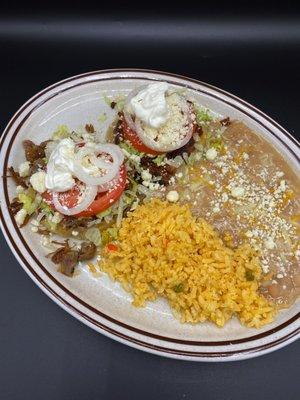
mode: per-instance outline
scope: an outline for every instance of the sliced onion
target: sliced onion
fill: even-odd
[[[75,159],[74,168],[74,175],[85,184],[95,186],[104,184],[112,180],[117,174],[122,163],[123,163],[124,157],[123,153],[118,146],[111,144],[100,144],[92,148],[85,148],[80,149],[76,155]],[[93,161],[98,168],[105,169],[106,173],[102,176],[93,176],[88,173],[84,169],[81,164],[81,159],[87,155],[91,155]],[[108,154],[112,158],[112,162],[99,159],[95,156],[102,153]]]
[[[120,166],[122,165],[124,160],[124,156],[123,152],[119,147],[119,146],[112,144],[106,144],[104,145],[100,145],[102,149],[101,153],[105,153],[108,154],[112,156],[112,152],[114,153],[115,159],[113,157],[113,162],[117,162]],[[109,164],[109,162],[102,160],[95,156],[95,154],[92,154],[91,158],[94,164],[100,168],[106,169]]]
[[[153,150],[161,152],[170,152],[180,148],[184,146],[191,138],[193,134],[193,123],[191,117],[191,108],[188,102],[183,96],[179,95],[182,100],[182,110],[188,117],[188,121],[189,129],[186,135],[180,143],[174,144],[167,144],[163,145],[156,142],[145,134],[140,122],[137,118],[133,122],[132,116],[130,112],[130,101],[138,92],[144,88],[144,86],[131,92],[127,97],[124,109],[124,116],[126,121],[128,125],[138,136],[143,143],[148,147]]]
[[[117,174],[111,181],[110,181],[101,185],[98,185],[98,193],[103,192],[105,192],[109,190],[114,188],[118,183],[120,178],[120,175],[119,170]]]
[[[87,209],[91,204],[94,200],[97,194],[97,186],[92,186],[86,185],[80,201],[77,205],[71,208],[62,205],[59,199],[59,195],[61,195],[61,193],[57,192],[53,192],[53,203],[56,210],[62,214],[70,216],[75,215]]]

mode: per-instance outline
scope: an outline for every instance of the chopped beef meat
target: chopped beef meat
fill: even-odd
[[[112,101],[110,105],[111,108],[114,109],[117,103],[114,101]]]
[[[29,187],[28,186],[26,183],[26,182],[25,178],[21,177],[19,173],[15,171],[13,167],[12,166],[8,168],[9,176],[13,179],[17,186],[18,185],[19,185],[25,188]]]
[[[63,274],[69,277],[72,277],[76,266],[78,262],[78,251],[72,250],[70,250],[63,253],[61,259],[59,271]]]
[[[180,148],[173,151],[169,153],[167,153],[167,158],[174,158],[183,154],[183,153],[187,153],[189,155],[194,151],[195,147],[195,141],[193,137],[191,137],[191,138],[185,145]]]
[[[15,199],[13,199],[10,205],[10,209],[13,215],[16,215],[18,211],[20,211],[23,205],[22,204],[16,197]]]
[[[85,130],[89,133],[95,133],[95,129],[93,125],[91,124],[86,124],[85,126]]]
[[[25,156],[27,161],[32,162],[45,157],[45,148],[49,140],[43,142],[39,145],[34,144],[31,140],[25,140],[23,141],[23,145],[25,152]]]
[[[228,117],[225,118],[221,120],[220,121],[221,125],[225,126],[229,126],[231,122],[230,118]]]
[[[70,277],[74,274],[75,267],[78,262],[79,252],[71,249],[68,242],[66,242],[59,248],[53,252],[48,255],[55,264],[59,264],[59,271],[65,275]]]
[[[90,242],[83,242],[79,250],[72,249],[70,246],[68,241],[64,242],[66,243],[52,242],[61,245],[58,249],[48,255],[53,263],[59,264],[59,271],[65,275],[71,277],[73,274],[78,261],[83,261],[91,259],[95,256],[96,252],[96,247],[94,243]]]
[[[58,264],[61,262],[62,258],[62,254],[67,251],[69,250],[69,246],[62,245],[64,246],[59,248],[53,252],[49,254],[48,255],[53,263]]]
[[[203,127],[202,129],[201,125],[196,124],[195,123],[194,128],[193,134],[197,133],[200,137],[203,133]]]
[[[94,243],[90,242],[84,242],[81,244],[81,248],[79,252],[79,261],[83,261],[91,259],[95,256],[96,252],[96,246]]]
[[[64,217],[60,223],[63,228],[68,230],[75,229],[80,227],[85,228],[87,228],[89,222],[91,222],[94,218],[95,217],[79,218],[71,216],[64,216]]]
[[[114,142],[115,144],[119,144],[124,139],[123,134],[123,122],[121,117],[119,120],[118,120],[113,132],[114,134]]]
[[[148,169],[150,174],[159,177],[161,177],[161,182],[165,185],[169,184],[169,181],[171,177],[175,174],[176,170],[176,168],[167,164],[159,166],[154,163],[152,158],[147,156],[145,156],[141,158],[141,164],[143,168]]]
[[[34,174],[34,173],[39,171],[40,170],[45,170],[46,166],[46,162],[44,158],[39,158],[37,159],[31,163],[30,170],[30,175]]]

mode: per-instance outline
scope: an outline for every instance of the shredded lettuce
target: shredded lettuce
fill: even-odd
[[[49,214],[45,219],[44,218],[42,222],[43,226],[44,226],[49,230],[47,231],[55,232],[57,227],[57,223],[56,223],[51,220],[51,216]]]
[[[213,119],[213,118],[209,110],[209,109],[202,107],[201,108],[195,107],[196,109],[196,120],[199,125],[208,123],[214,120]]]
[[[211,146],[212,147],[216,148],[215,149],[220,151],[221,150],[224,148],[224,144],[222,138],[216,138],[216,139],[212,141]]]
[[[130,192],[134,192],[133,193],[135,196],[137,192],[137,188],[138,184],[134,179],[129,176],[127,177],[130,183]],[[125,193],[128,192],[129,194],[129,190],[126,190]]]
[[[97,246],[101,244],[101,233],[99,229],[100,228],[92,227],[88,229],[85,234],[85,238],[92,242],[93,243]]]
[[[98,117],[98,121],[102,123],[106,121],[107,119],[107,115],[104,113],[102,114]]]
[[[123,110],[124,108],[125,102],[126,101],[122,99],[122,100],[117,101],[116,103],[116,107],[119,112]]]
[[[22,208],[30,215],[34,213],[37,209],[38,208],[41,201],[40,199],[40,195],[39,198],[37,195],[33,200],[32,196],[25,193],[20,193],[18,196],[19,201],[23,204],[23,207]]]
[[[129,144],[125,141],[119,143],[119,147],[120,147],[126,151],[131,155],[138,155],[138,156],[142,157],[144,153],[142,153],[135,149]]]
[[[118,229],[114,227],[115,228],[109,228],[101,232],[102,239],[101,243],[103,247],[112,241],[116,240],[118,236]]]
[[[55,140],[59,140],[70,137],[71,133],[66,125],[59,125],[54,133],[53,132],[52,139]]]
[[[195,162],[200,160],[202,156],[200,152],[194,152],[188,157],[187,162],[187,164],[191,166],[195,164]]]
[[[118,236],[118,229],[115,227],[110,227],[112,228],[108,228],[107,231],[111,238],[116,240]]]
[[[113,210],[112,211],[112,207],[109,208],[100,213],[96,214],[97,218],[101,219],[111,214]]]
[[[155,164],[159,166],[163,163],[165,159],[165,155],[160,155],[158,156],[152,160]]]
[[[123,218],[124,206],[123,195],[122,195],[119,200],[118,205],[117,217],[116,222],[116,226],[119,227],[121,226],[121,223]]]
[[[104,93],[103,98],[105,102],[108,106],[112,106],[111,105],[112,100],[105,94]]]
[[[46,202],[42,201],[39,206],[41,211],[42,211],[46,214],[49,215],[53,215],[54,211],[53,210]]]
[[[109,107],[113,101],[116,103],[116,107],[115,105],[117,111],[122,111],[124,107],[125,103],[125,101],[124,96],[120,95],[115,98],[114,100],[110,98],[105,94],[103,96],[104,101]]]

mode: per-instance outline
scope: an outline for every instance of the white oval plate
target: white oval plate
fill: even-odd
[[[49,87],[36,95],[24,104],[10,121],[1,138],[1,160],[0,165],[2,178],[0,187],[1,211],[1,226],[9,246],[22,267],[41,289],[59,305],[72,315],[95,330],[123,343],[145,351],[173,358],[196,361],[221,361],[245,359],[267,353],[290,343],[300,336],[300,328],[299,317],[300,303],[294,304],[290,309],[280,312],[275,322],[259,330],[246,328],[233,319],[222,330],[209,322],[197,325],[183,324],[174,319],[167,304],[162,300],[150,304],[142,309],[133,308],[129,295],[104,275],[97,279],[84,272],[78,276],[70,279],[57,272],[55,267],[45,256],[45,252],[39,244],[39,237],[27,227],[20,231],[8,209],[9,200],[14,196],[14,185],[6,176],[7,167],[11,165],[16,166],[24,160],[22,142],[26,138],[39,142],[48,138],[58,124],[68,124],[73,130],[90,122],[99,129],[105,129],[116,114],[103,100],[104,95],[126,94],[135,87],[153,80],[163,80],[175,85],[186,88],[195,99],[217,112],[221,114],[242,120],[251,128],[272,142],[299,172],[299,145],[293,137],[274,121],[257,109],[237,97],[202,82],[171,74],[145,70],[126,70],[122,69],[91,72],[70,78]],[[98,117],[105,112],[108,116],[106,123],[100,123]]]

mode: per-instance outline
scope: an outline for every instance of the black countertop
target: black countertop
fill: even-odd
[[[49,11],[39,16],[19,10],[17,15],[8,9],[0,18],[0,94],[1,114],[0,127],[2,131],[12,114],[30,97],[48,85],[72,75],[98,69],[127,67],[156,69],[186,75],[220,87],[254,104],[299,138],[300,127],[299,116],[300,24],[299,13],[291,12],[291,16],[278,12],[268,16],[262,10],[259,14],[237,15],[225,13],[201,14],[197,12],[182,16],[153,12],[143,19],[136,13],[132,15],[92,12],[88,15],[79,12],[56,15]],[[1,235],[0,243],[1,265],[0,294],[0,400],[31,399],[62,399],[66,400],[105,399],[244,399],[276,399],[299,400],[300,343],[296,342],[276,352],[256,359],[224,364],[182,362],[151,355],[127,347],[96,333],[67,314],[42,293],[26,275],[13,256]]]

